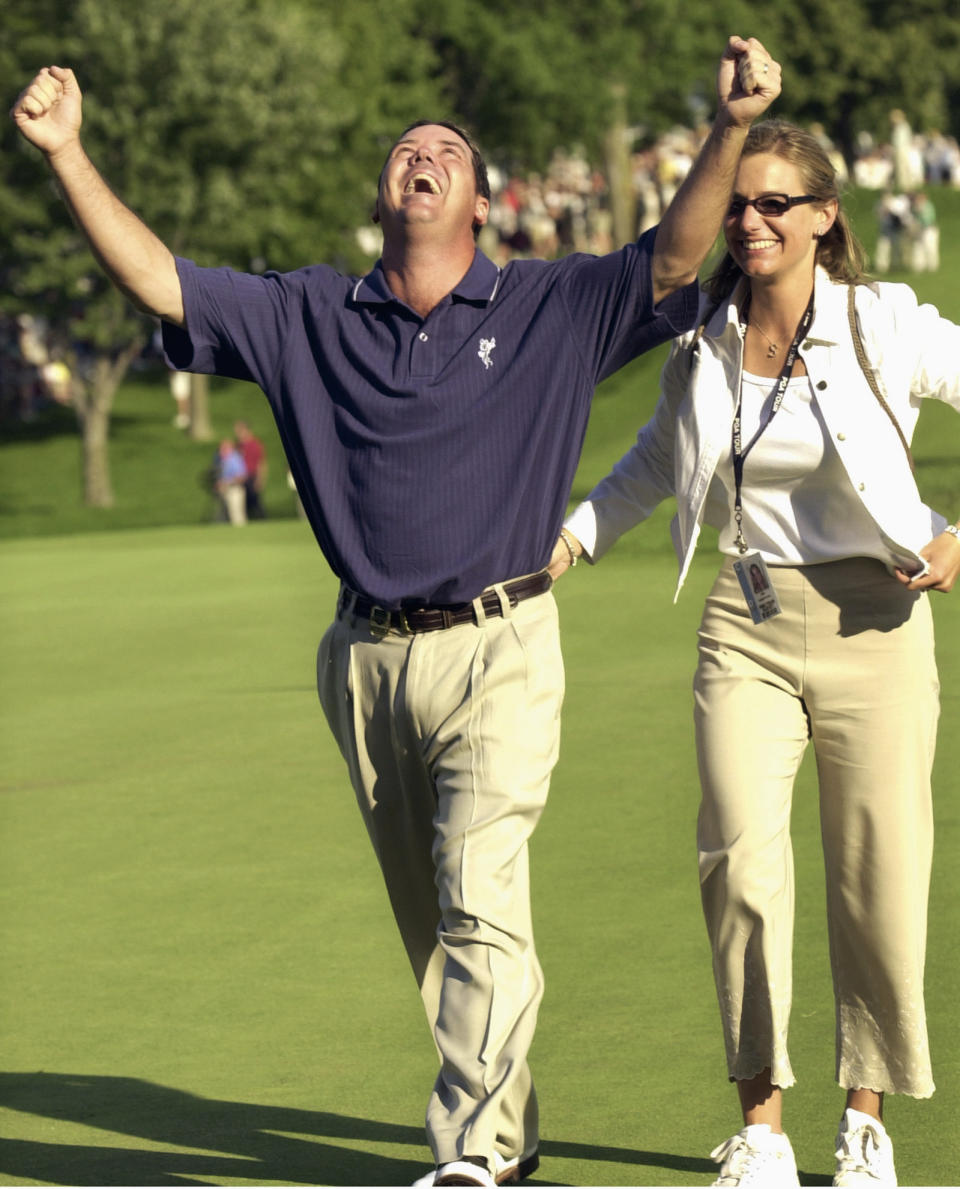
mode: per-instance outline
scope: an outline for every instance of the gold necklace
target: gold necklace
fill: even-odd
[[[780,349],[778,344],[771,339],[755,319],[755,318],[749,320],[749,324],[755,326],[760,332],[766,340],[769,345],[767,352],[767,357],[772,358],[776,356]]]

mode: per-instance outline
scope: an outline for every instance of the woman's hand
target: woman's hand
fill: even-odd
[[[563,529],[555,544],[547,570],[555,581],[565,573],[567,569],[571,568],[582,554],[582,545],[569,530]]]
[[[910,590],[919,590],[928,589],[946,593],[952,589],[960,573],[960,538],[950,532],[945,531],[936,537],[920,551],[920,555],[927,563],[926,569],[913,577],[898,569],[895,572],[897,579]]]

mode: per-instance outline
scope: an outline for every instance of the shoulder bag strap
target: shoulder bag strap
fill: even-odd
[[[879,386],[874,373],[869,364],[859,328],[855,304],[855,287],[852,283],[848,288],[848,318],[855,351],[858,362],[869,385],[881,406],[894,426],[905,451],[912,473],[915,468],[910,447],[895,416]]]

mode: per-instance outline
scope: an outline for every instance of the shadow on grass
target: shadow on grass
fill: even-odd
[[[4,417],[0,422],[0,445],[35,442],[58,436],[67,436],[78,437],[79,431],[77,416],[74,408],[54,403],[50,403],[43,406],[33,418],[24,420],[12,416]]]
[[[132,1145],[56,1142],[5,1138],[0,1154],[0,1174],[18,1184],[23,1178],[55,1185],[146,1186],[209,1184],[224,1179],[315,1185],[408,1185],[427,1169],[429,1158],[422,1128],[314,1111],[207,1099],[134,1078],[39,1073],[0,1073],[0,1106],[48,1120],[81,1125],[133,1139]],[[715,1173],[715,1166],[706,1160],[632,1149],[592,1146],[587,1143],[548,1140],[541,1143],[542,1157],[672,1169],[702,1176]],[[413,1149],[409,1161],[357,1149],[362,1144],[407,1144]],[[158,1151],[144,1145],[165,1145],[178,1151]],[[550,1184],[539,1175],[533,1183]]]

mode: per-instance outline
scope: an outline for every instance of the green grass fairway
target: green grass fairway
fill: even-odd
[[[251,385],[213,384],[212,414],[218,435],[243,416],[268,443],[271,520],[239,530],[209,524],[211,501],[198,481],[214,446],[190,442],[170,426],[174,408],[162,372],[133,374],[118,395],[110,440],[117,506],[108,512],[80,507],[79,449],[71,413],[55,409],[0,441],[0,814],[0,1185],[409,1185],[430,1163],[421,1123],[435,1068],[432,1044],[359,815],[314,690],[314,651],[332,611],[336,585],[294,506],[266,403]],[[708,1151],[740,1126],[735,1091],[728,1084],[698,892],[694,832],[698,793],[690,718],[696,623],[717,563],[708,533],[678,607],[666,507],[594,569],[581,565],[558,585],[568,677],[563,744],[547,811],[533,841],[534,907],[547,991],[533,1053],[544,1126],[539,1185],[707,1185],[716,1174]],[[896,1098],[886,1106],[902,1185],[956,1185],[960,1174],[960,1042],[956,1033],[960,914],[960,591],[934,599],[943,690],[940,746],[935,776],[937,835],[928,953],[928,1010],[938,1093],[928,1103]],[[787,1122],[805,1185],[829,1185],[842,1096],[833,1082],[833,1024],[815,782],[809,757],[796,787],[794,828],[798,891],[791,1053],[799,1084],[787,1096]],[[663,350],[622,371],[599,392],[573,496],[581,499],[628,446],[654,403]],[[960,419],[949,408],[924,409],[915,441],[918,482],[929,503],[960,516]],[[912,280],[921,296],[960,322],[960,192],[934,193],[944,232],[942,271]],[[869,244],[873,194],[851,198]]]
[[[236,530],[211,526],[12,541],[2,546],[3,794],[0,1014],[2,1037],[0,1183],[84,1185],[409,1184],[428,1162],[420,1121],[434,1070],[431,1044],[363,829],[313,690],[313,653],[333,603],[334,586],[304,526],[292,521]],[[725,1083],[719,1028],[697,895],[693,831],[697,796],[689,717],[695,624],[715,560],[705,551],[678,608],[671,605],[674,566],[660,523],[626,541],[601,568],[580,567],[558,586],[568,673],[563,750],[547,812],[534,842],[535,913],[548,988],[533,1056],[543,1108],[543,1164],[534,1184],[704,1185],[713,1177],[708,1150],[737,1126],[733,1089]],[[937,778],[938,848],[930,929],[929,1010],[939,1093],[927,1104],[893,1098],[887,1108],[904,1184],[954,1185],[960,1152],[955,1123],[960,1081],[960,1048],[955,1033],[959,744],[953,727],[960,702],[960,603],[935,599],[945,693]],[[800,1084],[788,1098],[790,1129],[806,1183],[828,1184],[840,1095],[833,1083],[832,1020],[813,784],[806,769],[797,789],[795,838],[799,883],[793,1054]]]

